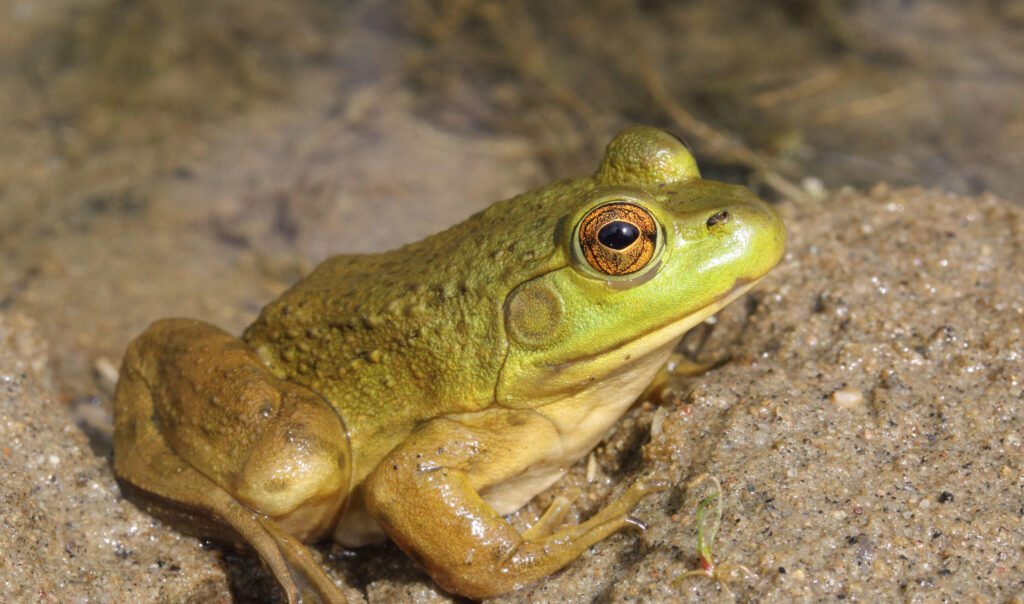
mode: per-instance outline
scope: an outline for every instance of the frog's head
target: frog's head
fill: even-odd
[[[780,261],[785,245],[785,229],[775,211],[745,188],[701,179],[692,155],[678,138],[653,128],[631,128],[613,139],[587,193],[560,220],[555,236],[559,259],[550,270],[516,286],[506,298],[504,309],[509,348],[496,391],[498,404],[510,407],[538,407],[586,392],[628,391],[634,398],[646,385],[683,334],[750,288]]]

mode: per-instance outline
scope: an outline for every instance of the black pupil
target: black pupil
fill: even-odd
[[[623,221],[614,221],[607,224],[601,228],[598,234],[599,241],[605,246],[615,250],[621,250],[628,247],[637,240],[640,235],[639,229],[633,224]]]

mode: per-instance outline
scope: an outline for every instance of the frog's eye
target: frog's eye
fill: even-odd
[[[640,205],[623,201],[614,201],[595,207],[581,219],[577,229],[578,249],[586,263],[597,272],[609,276],[623,276],[633,274],[647,266],[655,256],[659,245],[659,229],[657,221],[649,211]]]

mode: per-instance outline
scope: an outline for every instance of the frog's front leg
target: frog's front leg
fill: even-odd
[[[551,533],[547,526],[520,534],[479,495],[500,474],[514,474],[531,471],[528,455],[534,455],[536,443],[556,443],[552,425],[533,411],[504,411],[487,415],[483,422],[441,418],[424,425],[381,461],[365,482],[361,494],[370,513],[399,546],[422,565],[431,577],[447,591],[480,599],[506,593],[559,570],[596,543],[629,525],[642,526],[627,514],[644,497],[665,487],[664,483],[640,481],[586,522]],[[530,438],[530,446],[524,446],[523,437]]]
[[[322,397],[304,387],[275,378],[244,342],[210,325],[193,320],[166,320],[155,323],[128,347],[115,397],[114,468],[124,493],[152,514],[191,534],[253,547],[283,587],[290,602],[305,601],[345,602],[344,597],[301,542],[322,537],[334,525],[349,487],[350,457],[345,426],[336,412]]]

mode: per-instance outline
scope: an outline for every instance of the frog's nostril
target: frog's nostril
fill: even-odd
[[[707,219],[706,225],[709,228],[713,227],[718,224],[724,223],[728,221],[730,216],[729,211],[723,210],[716,213]]]

